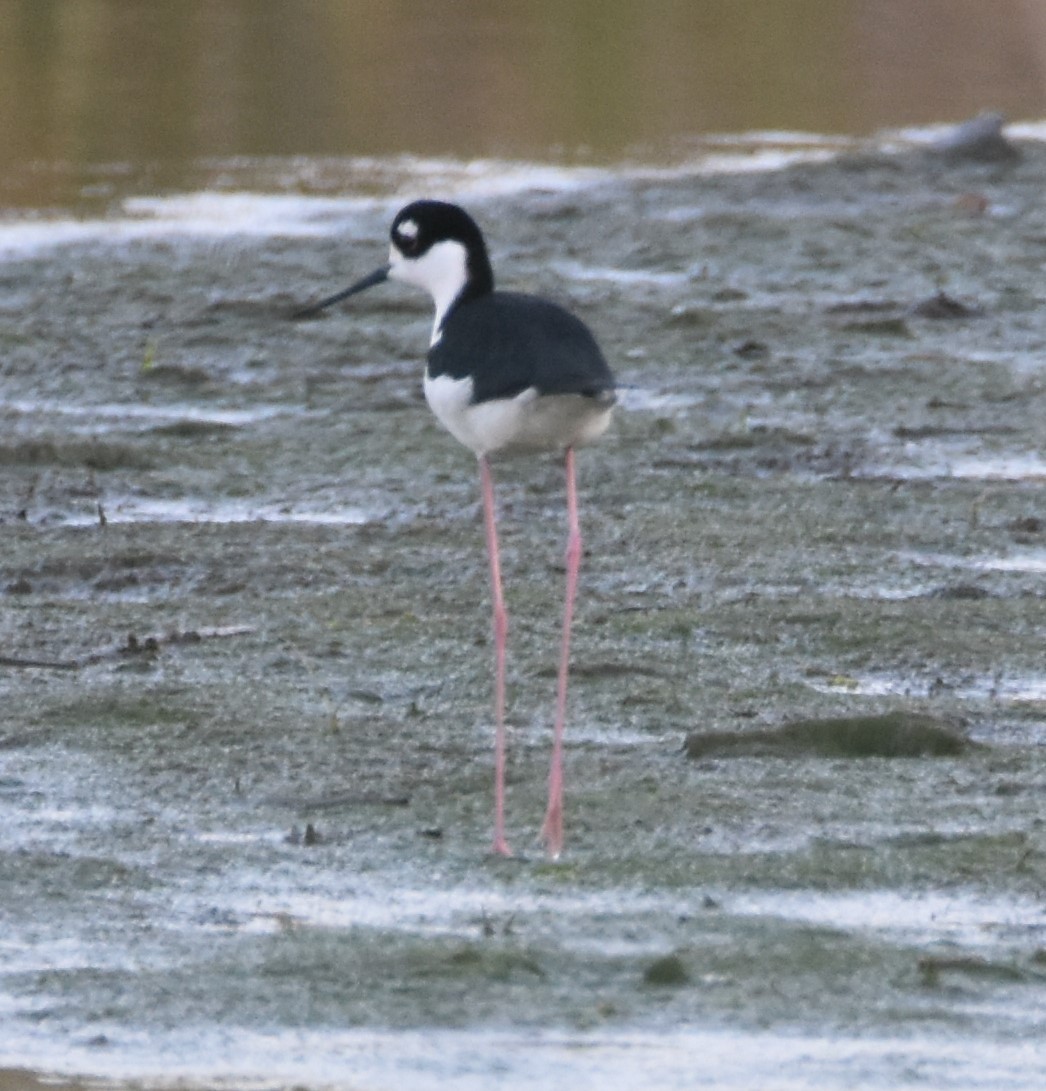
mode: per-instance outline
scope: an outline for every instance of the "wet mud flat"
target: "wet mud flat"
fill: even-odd
[[[625,174],[579,190],[535,190],[469,201],[490,239],[500,283],[566,301],[594,327],[622,384],[621,409],[605,442],[578,458],[585,538],[567,755],[567,853],[554,863],[537,851],[554,691],[564,539],[561,468],[551,459],[498,466],[510,635],[509,833],[517,859],[489,858],[492,764],[487,577],[474,461],[430,420],[420,392],[428,302],[390,286],[318,321],[291,322],[293,307],[335,289],[381,261],[391,205],[351,206],[313,236],[104,238],[7,256],[0,266],[0,810],[1,1062],[71,1075],[324,1086],[552,1086],[694,1086],[1039,1086],[1046,1005],[1046,660],[1045,149],[1026,143],[1019,159],[987,164],[875,151],[762,175]],[[931,727],[957,743],[891,754],[866,743],[877,718]]]

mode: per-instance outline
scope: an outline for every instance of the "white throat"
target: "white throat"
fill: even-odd
[[[453,240],[445,240],[434,244],[422,255],[416,259],[408,259],[393,245],[390,250],[389,278],[417,286],[427,291],[432,298],[435,306],[435,317],[430,344],[434,344],[439,340],[442,324],[447,312],[464,289],[468,279],[466,249],[461,243]]]

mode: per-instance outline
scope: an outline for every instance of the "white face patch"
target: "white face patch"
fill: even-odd
[[[447,311],[461,293],[467,282],[467,253],[463,244],[453,240],[445,240],[434,244],[417,258],[408,258],[393,244],[390,248],[390,261],[389,278],[424,288],[434,300],[436,310],[431,343],[435,343],[438,339],[443,319]]]

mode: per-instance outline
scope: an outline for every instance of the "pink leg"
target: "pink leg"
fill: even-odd
[[[549,785],[548,805],[540,836],[551,858],[558,858],[563,848],[563,785],[562,752],[566,713],[571,628],[582,546],[578,513],[573,448],[567,448],[565,461],[568,526],[568,537],[566,555],[566,586],[560,662],[558,676],[557,702]]]
[[[492,852],[507,856],[512,854],[504,835],[505,730],[505,672],[508,619],[503,599],[497,533],[493,478],[487,458],[481,455],[479,460],[483,495],[485,527],[491,577],[493,625],[495,645],[495,683],[494,692],[495,714],[495,828]]]

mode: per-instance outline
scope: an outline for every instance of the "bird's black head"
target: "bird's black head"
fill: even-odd
[[[485,242],[478,225],[464,209],[451,203],[427,199],[413,202],[401,209],[394,219],[390,233],[392,247],[390,275],[394,278],[415,282],[432,291],[434,286],[426,272],[429,264],[426,260],[435,248],[444,251],[460,250],[464,252],[466,284],[461,299],[474,298],[493,290],[494,278]]]
[[[453,306],[483,296],[493,290],[494,278],[482,233],[472,217],[457,205],[433,200],[418,200],[406,206],[396,215],[391,228],[389,262],[346,289],[297,312],[295,317],[308,317],[333,304],[390,279],[401,281],[423,288],[434,298],[437,310],[437,327]]]

